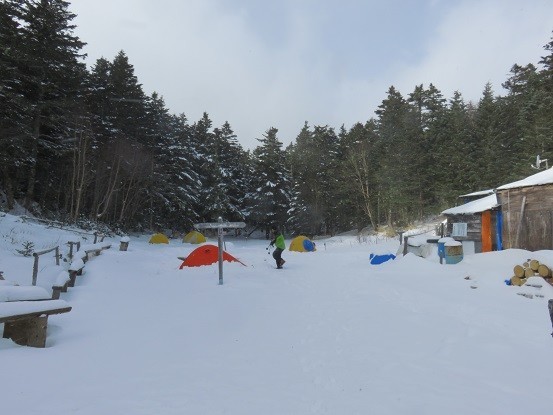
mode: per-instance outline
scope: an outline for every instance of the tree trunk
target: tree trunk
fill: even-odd
[[[27,188],[25,200],[24,205],[29,210],[34,200],[35,192],[35,188],[36,172],[38,161],[38,143],[40,135],[41,119],[41,109],[39,105],[33,124],[33,129],[31,146],[30,151],[31,166],[27,178]]]
[[[10,212],[14,208],[15,204],[14,195],[13,185],[8,166],[4,163],[2,163],[2,171],[4,178],[4,189],[6,193],[7,203],[7,208]]]
[[[88,136],[86,133],[83,139],[83,133],[81,132],[76,149],[73,159],[72,191],[73,196],[71,204],[72,204],[71,217],[72,222],[76,222],[79,217],[86,176],[86,161],[87,163],[86,153],[88,146]]]
[[[107,192],[101,203],[99,203],[98,208],[95,215],[95,219],[101,218],[103,216],[107,213],[110,206],[111,200],[116,190],[116,188],[119,178],[119,172],[121,164],[121,158],[117,157],[116,161],[114,161],[115,164],[110,171],[110,178],[108,182],[108,187]],[[103,205],[103,209],[100,213],[100,211]]]

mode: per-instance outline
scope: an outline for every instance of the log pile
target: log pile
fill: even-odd
[[[529,259],[521,265],[516,265],[513,269],[514,276],[510,278],[511,285],[521,286],[525,284],[528,278],[535,276],[540,276],[553,285],[552,275],[552,271],[550,267],[534,259]]]

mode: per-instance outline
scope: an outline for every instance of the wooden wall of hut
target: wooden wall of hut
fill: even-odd
[[[475,245],[475,252],[478,253],[482,252],[482,220],[481,213],[474,214],[452,215],[446,215],[447,221],[446,235],[451,236],[460,241],[473,241]],[[467,223],[467,237],[455,236],[452,235],[453,227],[453,223]],[[495,215],[492,213],[492,232],[495,228]],[[492,239],[493,243],[492,247],[495,251],[495,235],[492,235]]]
[[[553,184],[536,186],[502,190],[497,191],[497,196],[503,212],[503,243],[505,249],[512,248],[526,249],[532,251],[547,249],[553,249]]]

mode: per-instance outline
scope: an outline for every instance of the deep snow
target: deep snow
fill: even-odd
[[[196,247],[173,239],[169,245],[148,245],[148,236],[131,237],[128,252],[118,251],[119,238],[112,238],[113,247],[88,262],[75,287],[60,296],[74,308],[68,313],[49,317],[47,348],[39,349],[19,346],[8,339],[0,339],[0,404],[5,414],[205,414],[371,414],[466,415],[515,414],[550,415],[553,410],[552,392],[553,346],[547,300],[553,297],[553,288],[539,278],[534,279],[542,288],[507,286],[503,281],[511,277],[513,267],[532,257],[553,266],[553,251],[531,252],[516,250],[470,255],[457,265],[440,265],[436,255],[424,260],[411,254],[380,265],[369,265],[369,253],[397,253],[397,240],[360,240],[349,235],[318,241],[315,253],[284,252],[285,270],[276,270],[265,240],[241,240],[227,237],[227,251],[248,265],[224,263],[224,285],[218,285],[218,265],[179,270],[180,260]],[[5,278],[23,285],[31,285],[32,259],[15,253],[25,241],[33,241],[37,250],[65,243],[84,236],[67,231],[21,222],[17,217],[0,214],[0,268]],[[53,280],[69,263],[56,267],[52,256],[41,257],[38,284],[50,291]],[[517,294],[533,294],[531,299]]]

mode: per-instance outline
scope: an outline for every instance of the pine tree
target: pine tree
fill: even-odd
[[[153,175],[154,163],[154,152],[156,132],[148,128],[148,102],[134,73],[134,69],[124,52],[120,51],[109,65],[104,59],[98,60],[91,75],[91,89],[90,108],[93,112],[94,128],[98,133],[96,143],[98,147],[96,161],[94,188],[92,192],[91,208],[90,212],[93,219],[100,219],[106,222],[117,223],[124,221],[131,221],[135,211],[128,212],[129,205],[135,207],[144,205],[140,203],[129,203],[129,196],[144,198],[146,194],[138,192],[134,193],[131,189],[136,188],[147,191],[147,185],[143,189],[138,185]],[[149,219],[153,217],[151,207],[152,201],[148,199]]]
[[[24,69],[23,87],[25,98],[33,102],[34,106],[32,116],[30,141],[29,145],[31,162],[27,177],[26,206],[30,206],[35,199],[38,183],[43,197],[51,192],[53,168],[60,164],[52,159],[64,151],[64,141],[73,135],[68,116],[82,101],[86,71],[81,50],[84,45],[73,33],[75,26],[70,23],[76,16],[68,10],[69,3],[59,0],[30,0],[25,3],[25,8],[22,17],[25,23],[22,27],[21,47],[25,50],[27,60]]]
[[[380,154],[379,179],[379,189],[380,193],[379,204],[379,211],[388,225],[393,226],[397,225],[402,226],[409,218],[409,212],[412,206],[413,198],[410,178],[413,173],[410,164],[414,156],[411,151],[413,147],[412,135],[413,115],[408,104],[399,92],[392,86],[388,91],[388,96],[382,103],[377,111],[378,119],[378,129],[379,139],[378,150]]]
[[[255,189],[249,196],[250,207],[248,218],[251,223],[264,227],[267,232],[271,225],[283,226],[286,222],[291,198],[289,173],[285,165],[285,155],[282,149],[282,144],[277,137],[278,130],[272,126],[264,135],[262,139],[258,139],[260,145],[254,149],[254,167]]]
[[[360,123],[355,124],[348,132],[342,131],[340,136],[340,170],[338,174],[340,184],[333,199],[338,202],[338,216],[342,229],[356,228],[360,229],[369,224],[376,230],[378,226],[378,205],[379,191],[377,179],[378,175],[378,154],[375,147],[378,139],[374,120],[370,120],[364,126]]]
[[[218,152],[218,144],[212,128],[212,122],[208,114],[204,112],[202,118],[196,122],[193,126],[194,143],[197,150],[196,170],[202,185],[199,191],[198,199],[199,203],[197,207],[202,222],[213,222],[224,215],[225,205],[225,196],[222,189],[219,185],[221,180],[219,167]]]
[[[499,156],[499,110],[496,98],[494,96],[491,84],[487,82],[477,108],[475,115],[474,134],[478,149],[475,155],[473,171],[474,183],[482,189],[497,187],[497,165],[503,162]]]
[[[548,53],[545,57],[544,55],[538,63],[543,67],[539,72],[540,86],[541,94],[537,110],[536,123],[536,127],[540,140],[543,144],[543,151],[545,158],[553,159],[553,129],[553,118],[551,115],[553,112],[553,36],[549,43],[543,47]]]
[[[456,90],[453,97],[444,112],[439,119],[439,129],[436,133],[432,151],[433,157],[434,184],[437,210],[441,211],[457,202],[457,197],[461,194],[475,191],[466,183],[472,167],[469,163],[475,155],[476,149],[471,149],[472,122],[466,105],[461,94]]]
[[[180,116],[172,116],[170,132],[167,143],[161,146],[162,152],[158,161],[164,170],[163,178],[167,181],[163,185],[163,197],[167,199],[167,205],[159,216],[167,222],[167,227],[179,229],[184,232],[192,229],[193,224],[199,222],[201,213],[196,208],[201,205],[200,194],[202,182],[196,168],[199,156],[194,144],[193,133],[193,127],[189,125],[185,116],[181,114]]]
[[[26,100],[21,87],[23,78],[22,67],[26,59],[24,51],[21,47],[22,35],[22,29],[20,23],[23,13],[22,0],[8,0],[0,3],[0,152],[0,176],[7,198],[7,209],[13,209],[18,190],[17,182],[18,182],[17,172],[22,170],[22,167],[29,163],[28,152],[25,147],[26,138],[30,133],[30,116],[32,109],[30,102]]]
[[[252,175],[249,155],[244,151],[232,129],[229,123],[225,122],[221,129],[216,129],[215,134],[218,147],[217,151],[220,176],[220,181],[219,186],[222,190],[225,196],[225,219],[235,221],[241,221],[245,218],[246,202],[246,198],[249,188],[249,179]]]

